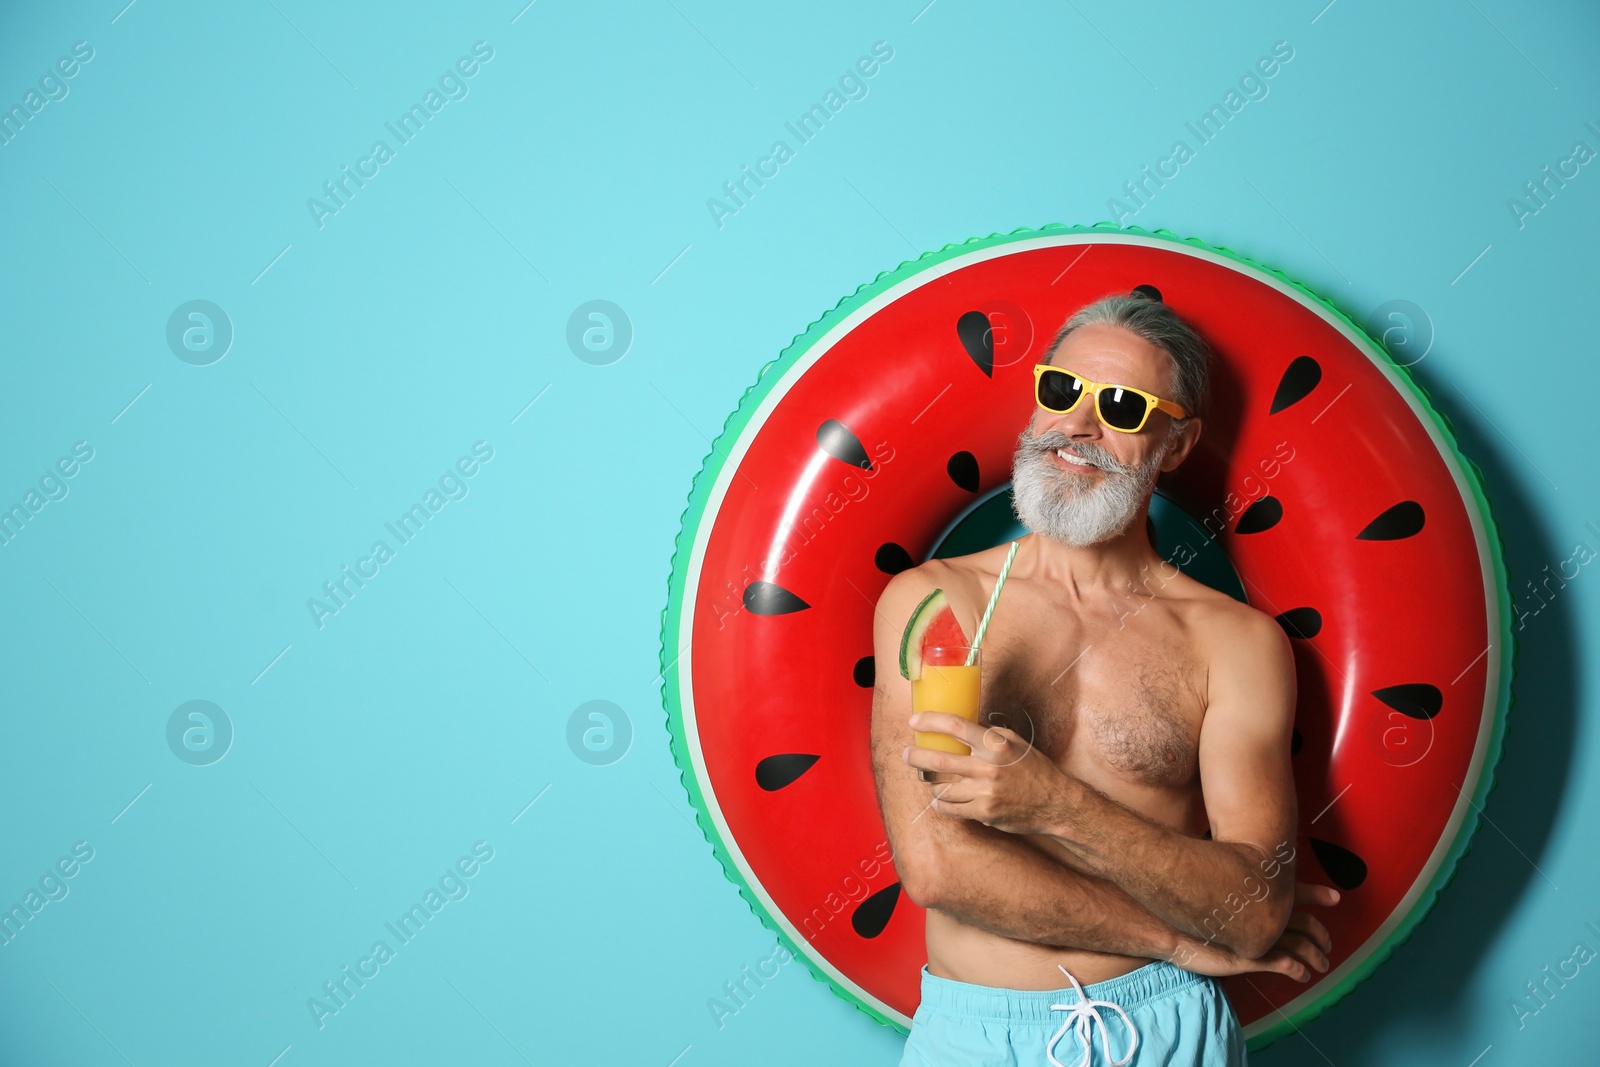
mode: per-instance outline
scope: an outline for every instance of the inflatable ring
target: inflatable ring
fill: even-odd
[[[926,914],[901,893],[876,800],[868,742],[875,674],[897,667],[873,662],[872,609],[888,578],[963,538],[972,552],[1010,537],[971,530],[1007,491],[1016,437],[1032,412],[1031,368],[1070,312],[1105,294],[1149,287],[1204,334],[1217,352],[1211,407],[1198,446],[1156,489],[1184,521],[1156,547],[1179,566],[1220,545],[1243,587],[1234,594],[1275,617],[1292,638],[1299,686],[1293,760],[1299,807],[1298,877],[1342,887],[1342,903],[1321,913],[1332,934],[1331,969],[1307,987],[1272,973],[1225,979],[1223,985],[1254,1049],[1316,1016],[1373,971],[1422,919],[1467,848],[1499,758],[1514,652],[1501,543],[1475,466],[1457,451],[1450,426],[1405,369],[1338,310],[1278,272],[1192,239],[1106,226],[1020,230],[947,247],[879,276],[814,323],[763,369],[725,425],[690,492],[662,619],[664,706],[680,776],[718,861],[761,920],[843,998],[904,1033],[918,1004]]]

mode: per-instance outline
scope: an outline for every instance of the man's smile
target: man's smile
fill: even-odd
[[[1052,452],[1057,464],[1064,467],[1085,471],[1100,470],[1098,466],[1065,449],[1057,449]]]

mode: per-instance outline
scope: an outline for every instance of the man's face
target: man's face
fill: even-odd
[[[1161,411],[1152,412],[1143,428],[1133,435],[1112,430],[1101,423],[1091,397],[1086,396],[1072,412],[1057,414],[1035,406],[1031,419],[1019,438],[1013,466],[1013,507],[1023,525],[1049,538],[1077,546],[1099,543],[1122,533],[1145,506],[1160,471],[1176,468],[1197,438],[1200,419],[1191,419],[1191,430],[1173,435],[1173,418]],[[1076,328],[1048,362],[1092,380],[1134,387],[1168,400],[1173,398],[1174,361],[1161,350],[1128,331],[1102,324]],[[1084,462],[1074,462],[1057,454],[1060,449]]]

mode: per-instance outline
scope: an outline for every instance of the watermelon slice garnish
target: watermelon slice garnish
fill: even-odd
[[[899,665],[902,676],[913,681],[921,677],[923,663],[931,661],[932,650],[942,648],[964,648],[969,642],[957,619],[946,595],[942,589],[934,589],[914,610],[903,633],[900,646]]]

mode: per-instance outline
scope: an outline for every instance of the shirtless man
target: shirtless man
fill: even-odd
[[[927,911],[922,996],[901,1065],[1058,1063],[1056,1054],[1099,1064],[1243,1064],[1246,1051],[1237,1019],[1213,976],[1271,970],[1304,981],[1327,968],[1327,929],[1295,905],[1335,903],[1336,890],[1294,883],[1296,808],[1289,757],[1296,688],[1288,637],[1270,616],[1184,576],[1152,548],[1145,519],[1156,477],[1180,464],[1200,437],[1208,352],[1204,340],[1160,301],[1138,295],[1105,297],[1071,317],[1043,360],[1082,379],[1044,372],[1014,458],[1014,507],[1027,528],[984,640],[982,725],[937,712],[911,719],[910,686],[895,670],[877,672],[871,742],[879,800],[905,893]],[[944,589],[966,634],[973,634],[1006,555],[1005,545],[964,557],[929,561],[894,577],[877,601],[876,662],[896,662],[901,633],[916,605],[934,588]],[[950,733],[974,750],[963,757],[913,746],[912,728]],[[1116,386],[1133,387],[1170,403],[1148,405]],[[952,780],[925,785],[919,768]],[[1089,1050],[1095,1022],[1102,1056]]]

